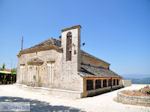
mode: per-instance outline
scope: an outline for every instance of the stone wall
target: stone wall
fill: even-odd
[[[40,86],[49,87],[49,83],[48,68],[47,64],[49,63],[47,62],[53,58],[54,61],[55,59],[54,73],[55,77],[54,78],[60,77],[58,75],[58,73],[62,72],[61,71],[61,63],[60,65],[61,59],[61,54],[58,52],[54,50],[50,50],[48,51],[43,51],[34,53],[24,54],[20,56],[22,57],[19,57],[18,70],[17,72],[18,76],[17,82],[19,83],[23,83],[29,85],[30,85],[31,81],[32,83],[34,82],[36,86]],[[44,62],[43,64],[39,66],[33,65],[28,65],[28,61],[34,58],[38,58],[40,59]],[[54,82],[54,85],[52,86],[57,86],[59,85]],[[33,77],[35,75],[35,82],[33,78]],[[32,73],[30,75],[29,71],[30,73],[32,69]],[[35,73],[34,72],[35,70]]]
[[[62,53],[60,53],[54,50],[49,50],[47,51],[41,51],[36,53],[24,54],[19,57],[18,67],[17,74],[17,83],[24,84],[31,86],[43,87],[54,88],[70,90],[82,90],[82,79],[78,74],[74,74],[78,72],[71,71],[70,74],[68,74],[65,72],[63,72],[68,70],[65,70],[70,68],[70,65],[66,65],[66,67],[64,67],[63,62]],[[28,61],[33,58],[34,58],[37,57],[44,61],[44,62],[42,65],[38,66],[28,65]],[[48,71],[48,65],[50,60],[54,60],[54,71],[52,82],[50,82],[50,79]],[[29,68],[32,67],[32,69]],[[74,66],[73,64],[72,67]],[[29,73],[30,72],[32,73]]]
[[[62,71],[64,75],[63,74],[64,78],[63,76],[64,82],[63,80],[63,85],[68,85],[63,88],[65,88],[69,90],[78,90],[83,91],[83,81],[82,77],[78,75],[78,72],[80,68],[80,62],[81,64],[80,59],[80,26],[79,26],[77,27],[76,27],[72,29],[68,29],[64,31],[62,31],[61,37],[62,45],[61,45],[63,49],[62,60],[62,67],[63,71]],[[71,52],[72,50],[71,54],[72,56],[71,60],[67,61],[66,60],[66,48],[67,42],[66,44],[67,37],[66,37],[69,32],[71,33],[72,37],[72,41],[71,48],[72,46]]]
[[[20,56],[19,57],[17,75],[17,83],[24,84],[31,86],[43,87],[60,89],[76,91],[80,91],[82,94],[83,90],[83,80],[81,76],[77,74],[80,67],[80,26],[77,26],[72,29],[64,30],[61,35],[61,39],[62,43],[61,47],[63,50],[63,52],[57,52],[56,50],[50,49],[52,50],[41,51],[33,53],[23,54]],[[68,32],[71,32],[72,34],[72,60],[70,61],[66,61],[66,36]],[[41,65],[30,65],[29,66],[28,61],[35,58],[38,58],[43,61],[43,64]],[[50,72],[49,73],[49,68],[52,71]]]
[[[117,97],[117,101],[123,103],[127,104],[140,105],[149,106],[150,108],[150,97],[148,96],[128,96],[128,95],[121,93],[123,92],[118,92]]]
[[[122,80],[122,82],[121,82],[124,87],[127,87],[132,85],[132,81],[130,80]]]

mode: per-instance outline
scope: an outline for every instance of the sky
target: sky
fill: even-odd
[[[24,49],[32,46],[51,37],[58,38],[61,34],[61,29],[75,25],[82,25],[81,34],[81,43],[85,42],[85,46],[82,46],[82,49],[93,55],[110,63],[111,64],[110,68],[119,74],[150,74],[150,0],[0,0],[0,67],[4,62],[8,68],[12,68],[17,66],[17,55],[21,47],[21,41],[22,35],[24,38]]]

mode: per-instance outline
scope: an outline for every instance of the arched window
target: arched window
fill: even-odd
[[[67,33],[66,46],[66,61],[71,61],[72,53],[72,33],[70,32]]]

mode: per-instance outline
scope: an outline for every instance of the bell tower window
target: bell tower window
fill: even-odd
[[[71,61],[72,57],[72,33],[70,32],[67,33],[66,44],[66,61]]]

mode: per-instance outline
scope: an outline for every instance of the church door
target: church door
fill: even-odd
[[[24,83],[26,80],[25,67],[26,66],[20,66],[20,82]]]
[[[54,80],[54,63],[49,63],[47,64],[48,68],[48,78],[50,87],[52,87]]]
[[[36,66],[32,66],[34,65],[28,67],[28,80],[31,86],[35,86],[36,80]]]
[[[20,66],[20,81],[21,83],[25,82],[25,66]]]

